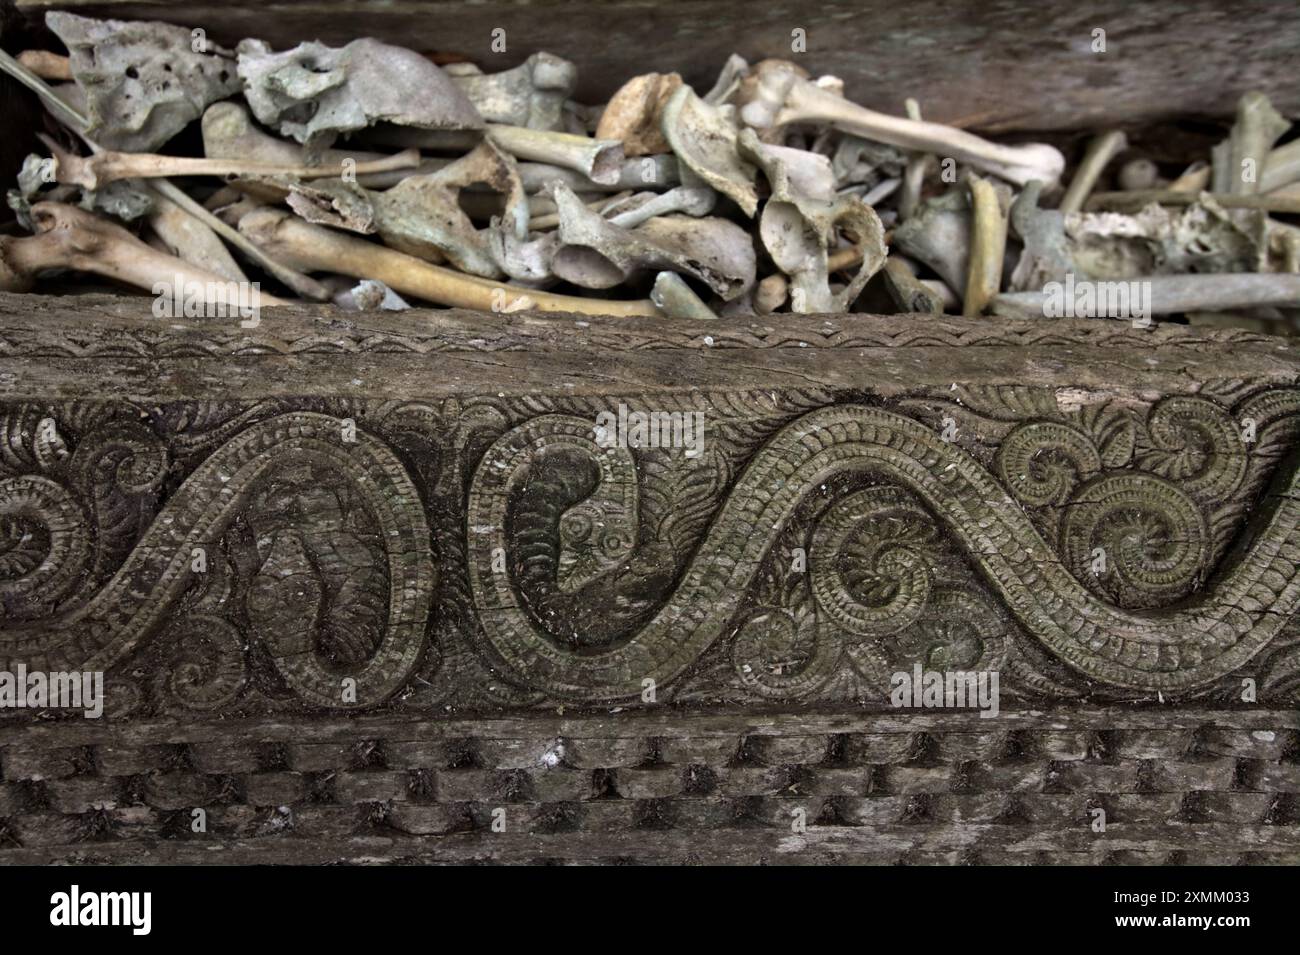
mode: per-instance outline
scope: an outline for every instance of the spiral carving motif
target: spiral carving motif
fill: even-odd
[[[159,438],[141,425],[116,421],[91,433],[78,446],[72,457],[72,469],[79,481],[89,491],[99,488],[115,490],[130,494],[140,494],[157,490],[167,473],[167,451]]]
[[[0,606],[6,614],[21,617],[51,605],[75,586],[89,558],[90,544],[85,515],[73,496],[55,481],[35,474],[0,479],[0,514],[4,519],[4,551],[0,553]]]
[[[168,627],[162,639],[175,641],[168,654],[168,667],[157,674],[160,696],[187,709],[205,712],[216,711],[236,700],[245,683],[247,672],[242,646],[243,640],[237,629],[225,619],[211,614],[193,614],[185,617]]]
[[[319,705],[337,707],[368,705],[386,698],[402,686],[420,658],[434,583],[429,536],[418,492],[395,454],[377,438],[345,428],[342,420],[321,414],[295,411],[251,425],[222,445],[180,485],[112,576],[91,598],[75,609],[36,620],[17,620],[6,602],[0,638],[0,659],[42,670],[103,670],[133,653],[164,619],[194,576],[193,554],[213,548],[260,488],[282,487],[284,469],[305,468],[320,482],[343,481],[368,511],[383,544],[387,599],[377,640],[368,658],[345,667],[327,665],[314,641],[319,628],[308,628],[281,602],[251,603],[251,610],[279,623],[270,628],[279,639],[271,648],[274,663],[299,696]],[[6,478],[0,486],[0,500],[9,515],[40,522],[50,542],[46,557],[35,571],[0,582],[9,598],[65,585],[87,560],[86,519],[62,487],[43,477]],[[156,461],[127,450],[94,455],[95,467],[110,467],[117,481],[137,490],[157,484]],[[187,662],[181,693],[201,705],[206,693],[220,699],[233,678],[222,663],[213,681]],[[340,542],[322,559],[346,563],[346,536],[335,533]],[[323,524],[321,510],[305,513],[306,533]],[[340,692],[342,679],[355,680],[355,696]],[[263,569],[272,576],[285,566],[267,560]],[[373,582],[367,593],[383,593]]]
[[[835,503],[818,523],[810,556],[812,589],[820,609],[849,633],[864,636],[894,633],[916,622],[927,603],[932,585],[932,573],[922,549],[934,541],[934,524],[910,495],[896,487],[873,487],[850,495]]]
[[[1138,459],[1156,473],[1177,483],[1182,490],[1196,500],[1214,502],[1223,501],[1238,488],[1246,473],[1248,448],[1241,438],[1240,429],[1223,408],[1208,399],[1192,396],[1172,396],[1159,401],[1148,416],[1147,428],[1153,447]]]
[[[806,606],[790,610],[783,608],[763,608],[749,617],[739,629],[731,647],[731,663],[742,685],[763,698],[780,699],[803,696],[820,686],[837,670],[845,649],[842,643],[826,632]]]
[[[590,418],[548,412],[558,405],[495,411],[478,449],[451,464],[470,480],[420,473],[443,489],[427,506],[396,451],[373,434],[316,411],[282,412],[223,431],[213,451],[171,490],[164,440],[122,416],[64,430],[43,428],[39,447],[19,443],[0,450],[0,661],[45,670],[108,669],[157,639],[157,691],[189,709],[221,710],[269,672],[270,694],[329,707],[374,705],[407,686],[424,654],[436,578],[426,509],[458,538],[452,559],[464,610],[456,667],[473,665],[520,690],[508,699],[599,701],[637,698],[648,680],[665,687],[694,667],[734,678],[765,699],[798,696],[855,673],[869,681],[910,660],[938,667],[994,667],[1005,658],[1010,621],[1089,681],[1144,691],[1197,692],[1252,660],[1300,606],[1300,476],[1289,462],[1266,495],[1256,455],[1273,465],[1293,446],[1300,403],[1295,389],[1271,389],[1235,406],[1258,432],[1253,451],[1228,411],[1202,396],[1167,398],[1122,430],[1110,419],[1033,420],[1010,428],[990,466],[911,417],[878,407],[843,404],[778,418],[738,451],[720,442],[714,484],[695,480],[680,499],[665,494],[661,475],[680,477],[671,461],[595,444]],[[772,551],[796,538],[808,547],[807,573],[774,599],[753,600],[756,581],[772,581]],[[193,552],[228,546],[233,586],[196,609]],[[1250,534],[1216,567],[1233,512],[1250,494]],[[695,502],[675,536],[659,532],[687,498]],[[26,434],[47,415],[37,408],[4,427]],[[434,433],[429,443],[451,452],[469,445]],[[344,678],[357,681],[354,700],[339,693]]]
[[[1222,677],[1252,657],[1271,638],[1300,601],[1300,499],[1295,472],[1258,528],[1251,549],[1228,566],[1192,605],[1149,612],[1118,607],[1092,593],[1021,510],[997,506],[1007,493],[978,461],[915,420],[878,408],[842,404],[810,412],[779,431],[749,462],[679,580],[677,588],[648,624],[612,648],[580,655],[555,644],[524,611],[507,580],[490,572],[492,550],[506,546],[502,531],[476,534],[471,542],[470,577],[488,642],[516,676],[563,697],[593,700],[638,694],[646,678],[662,685],[681,673],[724,633],[774,540],[809,490],[842,473],[869,472],[910,492],[935,516],[1020,623],[1059,658],[1088,677],[1120,686],[1172,691],[1198,687]],[[1128,484],[1105,477],[1084,489],[1085,508],[1070,525],[1071,554],[1093,537],[1089,530],[1117,507],[1151,515],[1163,525],[1171,549],[1149,555],[1120,542],[1120,564],[1134,585],[1159,592],[1196,565],[1203,533],[1181,493],[1155,488],[1144,478]],[[509,433],[484,458],[471,485],[468,522],[472,528],[504,528],[506,492],[530,466],[527,456],[509,452],[514,440]],[[845,625],[870,627],[870,619],[831,592],[822,603],[843,616]],[[889,569],[906,574],[910,563],[899,556]],[[826,542],[840,533],[841,522],[831,521]],[[1227,486],[1217,477],[1204,487]]]
[[[1102,466],[1100,453],[1089,437],[1071,425],[1052,421],[1032,421],[1015,427],[999,448],[995,464],[998,475],[1021,501],[1028,506],[1062,505],[1066,502],[1079,482],[1096,473]]]
[[[1189,495],[1172,482],[1141,472],[1115,472],[1096,478],[1078,491],[1067,508],[1061,531],[1062,549],[1067,565],[1081,581],[1093,577],[1113,602],[1128,607],[1159,607],[1188,595],[1204,577],[1210,535],[1203,514]]]

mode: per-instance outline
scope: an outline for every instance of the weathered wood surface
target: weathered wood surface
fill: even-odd
[[[1300,554],[1300,348],[1282,338],[1163,325],[844,316],[705,323],[425,310],[366,316],[321,309],[263,310],[260,322],[152,318],[148,298],[7,296],[0,298],[0,649],[8,668],[106,670],[105,719],[37,719],[27,710],[0,711],[0,832],[8,861],[193,861],[217,844],[227,860],[352,860],[939,861],[1295,861]],[[892,675],[918,667],[1000,674],[999,715],[893,707]],[[600,414],[702,415],[702,444],[597,447]],[[194,841],[186,820],[193,807],[210,812],[209,842]],[[1098,806],[1116,823],[1102,842],[1088,828]],[[509,837],[493,843],[493,810],[505,806]]]
[[[800,865],[1212,865],[1297,865],[1300,855],[1291,827],[1191,824],[1114,825],[1106,842],[1091,837],[1087,829],[1037,829],[1026,832],[1007,825],[963,823],[923,827],[909,821],[892,826],[835,827],[814,825],[798,836],[783,829],[726,828],[713,831],[658,829],[648,825],[622,832],[585,831],[488,835],[476,830],[436,835],[373,834],[249,839],[215,850],[210,841],[102,842],[81,847],[79,851],[14,850],[5,861],[12,865],[63,863],[121,865],[149,862],[166,865],[376,864],[384,861],[407,865],[525,864]]]
[[[0,861],[11,864],[52,862],[220,864],[370,862],[556,862],[984,864],[1293,864],[1300,859],[1296,711],[1110,708],[1010,714],[993,729],[987,721],[866,713],[615,714],[502,720],[312,719],[42,726],[0,731]],[[206,832],[191,829],[194,808],[204,809]],[[1104,833],[1094,829],[1098,809],[1107,816]]]
[[[487,68],[513,66],[540,49],[564,56],[580,64],[580,98],[599,103],[636,72],[677,70],[698,89],[708,89],[726,57],[734,51],[752,59],[791,56],[792,30],[806,30],[807,52],[793,56],[813,71],[841,76],[851,99],[898,114],[906,97],[918,97],[928,119],[984,129],[1068,129],[1188,115],[1230,116],[1242,92],[1264,90],[1283,113],[1300,112],[1300,95],[1290,78],[1300,50],[1300,8],[1288,3],[1205,0],[1096,0],[1084,4],[1067,0],[912,0],[829,0],[815,5],[721,0],[669,3],[635,0],[589,3],[561,0],[474,3],[362,0],[188,2],[17,0],[19,8],[34,16],[55,8],[128,19],[159,19],[205,29],[225,44],[253,35],[287,47],[312,37],[336,44],[365,34],[425,51],[464,54]],[[506,29],[507,49],[503,54],[489,50],[494,29]],[[1095,29],[1106,30],[1106,53],[1091,51]]]
[[[687,737],[700,741],[737,741],[786,736],[825,737],[849,734],[900,735],[937,732],[952,740],[978,740],[990,737],[991,725],[975,711],[884,710],[861,706],[801,710],[796,720],[786,707],[732,707],[705,710],[673,708],[562,713],[552,709],[518,715],[472,716],[459,711],[434,717],[355,714],[345,719],[318,720],[300,716],[209,719],[193,714],[140,718],[117,724],[112,721],[6,721],[0,725],[0,746],[36,749],[114,744],[138,747],[237,740],[273,744],[344,744],[373,739],[438,744],[467,740],[530,740],[543,749],[557,740],[615,742]],[[1243,741],[1241,748],[1213,750],[1221,755],[1282,757],[1300,726],[1300,711],[1262,706],[1217,707],[1111,706],[1068,704],[1036,709],[1009,709],[1000,716],[993,736],[1016,732],[1085,738],[1095,733],[1142,732],[1186,740],[1205,727]]]
[[[130,713],[165,712],[176,705],[226,713],[450,705],[483,711],[616,703],[684,704],[883,700],[892,674],[913,665],[1009,671],[1001,691],[1023,700],[1235,697],[1241,677],[1258,677],[1263,698],[1289,699],[1295,688],[1291,654],[1269,656],[1300,600],[1297,473],[1290,457],[1300,423],[1299,350],[1282,339],[1107,322],[1002,322],[896,317],[780,318],[754,325],[423,311],[376,317],[270,309],[259,326],[149,318],[142,300],[9,297],[0,299],[0,357],[10,560],[4,606],[10,661],[120,673]],[[656,415],[653,446],[624,429],[628,414]],[[175,685],[158,676],[176,668],[198,684]],[[355,677],[356,699],[340,699],[341,677]],[[613,446],[595,441],[602,420]]]
[[[255,398],[300,394],[350,398],[535,394],[616,395],[621,391],[688,392],[715,387],[726,389],[861,388],[889,397],[956,383],[1021,385],[1061,392],[1066,405],[1076,385],[1102,396],[1195,389],[1208,380],[1258,377],[1267,382],[1289,381],[1295,374],[1297,344],[1286,339],[1244,332],[1197,329],[1157,322],[1148,330],[1113,321],[1038,321],[889,316],[810,316],[775,314],[754,321],[696,323],[680,320],[482,313],[434,309],[368,314],[301,308],[264,309],[259,326],[245,329],[237,320],[154,319],[148,298],[101,296],[64,297],[0,294],[0,358],[8,359],[8,394],[87,395],[111,384],[111,393],[141,397]]]

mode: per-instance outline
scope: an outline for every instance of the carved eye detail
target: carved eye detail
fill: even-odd
[[[601,549],[607,556],[619,556],[625,554],[631,547],[631,541],[622,534],[617,532],[611,532],[604,535],[600,543]]]
[[[592,516],[588,513],[583,511],[573,511],[563,516],[560,523],[560,532],[562,540],[568,544],[584,543],[591,535],[594,524]]]

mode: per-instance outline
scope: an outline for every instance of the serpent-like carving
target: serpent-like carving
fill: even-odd
[[[383,442],[330,415],[294,411],[254,423],[225,440],[174,492],[106,583],[74,608],[28,620],[19,612],[34,591],[64,590],[90,562],[86,515],[57,481],[25,474],[0,480],[0,528],[39,529],[47,541],[39,560],[0,560],[0,597],[5,597],[0,661],[34,670],[103,670],[126,658],[165,620],[194,576],[195,549],[213,553],[236,518],[253,519],[263,549],[248,597],[250,615],[283,679],[303,699],[330,707],[370,704],[388,697],[405,683],[421,655],[434,585],[431,544],[420,496],[399,459]],[[241,679],[226,659],[209,675],[206,663],[189,664],[174,678],[195,704],[217,705],[232,698]],[[348,530],[337,500],[324,490],[336,483],[348,487],[373,522],[385,560],[373,567],[367,544]],[[321,630],[329,627],[349,666],[329,666],[316,642]],[[156,478],[141,471],[139,461],[97,458],[137,481]],[[238,650],[228,624],[189,622],[188,633],[198,626]],[[327,597],[322,581],[331,573],[343,582]],[[320,618],[327,602],[338,610],[328,624]],[[355,680],[355,694],[343,692],[342,678]],[[366,617],[368,600],[387,604]],[[373,635],[359,632],[374,618]]]
[[[1032,640],[1102,685],[1170,693],[1201,690],[1246,663],[1295,614],[1300,560],[1295,464],[1282,461],[1300,439],[1300,388],[1265,388],[1228,408],[1210,397],[1172,395],[1152,403],[1056,414],[1052,404],[1018,407],[1007,397],[989,469],[934,429],[894,410],[830,404],[790,421],[794,407],[748,437],[728,437],[720,426],[704,460],[600,446],[589,416],[535,406],[482,411],[493,419],[485,443],[516,421],[482,456],[410,406],[360,417],[373,429],[349,431],[350,421],[307,411],[224,409],[204,420],[211,442],[176,428],[145,426],[134,409],[20,407],[0,419],[0,663],[32,669],[105,669],[121,663],[153,673],[153,695],[194,710],[239,709],[287,686],[298,699],[324,706],[372,705],[421,682],[417,675],[435,588],[428,520],[438,517],[443,537],[463,525],[466,550],[440,548],[466,649],[439,679],[460,680],[467,672],[516,683],[543,698],[600,701],[638,697],[649,679],[664,687],[699,663],[689,680],[709,693],[729,677],[744,695],[784,698],[858,698],[916,660],[928,666],[999,667],[1015,638],[1013,616]],[[422,502],[405,466],[381,435],[408,454],[411,433],[457,451],[416,461],[434,503]],[[179,486],[169,484],[169,448],[213,449]],[[200,588],[191,561],[193,548],[206,548],[211,563]],[[791,569],[791,549],[806,549],[806,567]],[[432,676],[443,654],[433,653],[418,672]],[[1272,471],[1282,478],[1264,498],[1261,481]],[[492,676],[484,662],[504,664],[509,681]],[[344,677],[356,679],[356,698],[341,694]]]
[[[1300,602],[1300,474],[1291,466],[1266,502],[1270,512],[1257,522],[1250,546],[1230,561],[1192,604],[1146,610],[1120,608],[1089,591],[1025,513],[1007,504],[1007,489],[975,459],[923,424],[888,410],[843,404],[807,413],[782,429],[755,455],[731,490],[668,600],[642,628],[613,646],[580,653],[550,636],[523,607],[508,572],[493,571],[493,554],[507,547],[505,531],[512,495],[532,465],[536,434],[525,442],[509,432],[483,456],[472,483],[467,518],[471,530],[469,572],[482,626],[495,653],[521,681],[579,701],[638,695],[649,679],[662,686],[687,669],[728,629],[772,542],[810,490],[844,472],[865,472],[913,494],[943,525],[1021,624],[1055,655],[1088,677],[1123,687],[1172,692],[1198,688],[1235,670],[1271,640]],[[1237,463],[1214,458],[1213,446],[1226,438],[1218,408],[1209,416],[1193,402],[1171,403],[1152,424],[1152,453],[1179,454],[1169,474],[1189,487],[1178,499],[1225,493],[1242,479]],[[1104,474],[1091,487],[1093,510],[1066,531],[1067,539],[1087,539],[1086,528],[1103,519],[1115,494],[1155,508],[1175,525],[1199,521],[1173,506],[1168,491],[1143,492]],[[901,628],[912,618],[925,564],[899,551],[875,555],[876,572],[888,569],[898,574],[898,589],[891,599]],[[1157,589],[1196,561],[1197,543],[1189,541],[1158,557],[1165,576],[1146,567],[1141,555],[1121,553],[1126,569]],[[880,631],[887,622],[839,599],[840,587],[814,587],[820,609],[849,629]],[[1295,414],[1296,396],[1256,402],[1262,428]],[[1061,479],[1042,475],[1023,485],[1043,501],[1058,501],[1065,490]],[[1102,464],[1071,431],[1068,456],[1084,475]],[[829,548],[848,525],[834,514],[821,540]],[[794,634],[798,622],[764,618],[764,626],[786,626]]]

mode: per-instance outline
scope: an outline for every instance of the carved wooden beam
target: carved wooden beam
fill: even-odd
[[[5,784],[48,779],[45,805],[5,788],[0,822],[18,835],[14,860],[55,859],[77,851],[96,798],[124,777],[151,773],[150,811],[216,806],[233,859],[344,857],[360,850],[356,804],[391,804],[403,836],[381,852],[410,857],[686,858],[713,845],[722,858],[752,862],[771,850],[760,833],[729,843],[728,828],[744,807],[788,837],[791,811],[804,810],[809,828],[781,851],[873,861],[1002,860],[1018,851],[1097,859],[1126,853],[1282,861],[1300,856],[1296,822],[1272,801],[1296,788],[1294,705],[1300,680],[1300,347],[1265,335],[1110,322],[775,316],[749,323],[414,310],[373,316],[268,308],[254,329],[228,319],[153,319],[142,299],[0,297],[0,657],[8,671],[105,671],[105,719],[36,723],[30,712],[0,710]],[[528,783],[516,806],[530,833],[578,832],[574,840],[485,844],[481,833],[514,772]],[[258,814],[290,805],[313,837],[295,849],[258,839]],[[1087,812],[1097,801],[1134,826],[1110,843],[1092,840]],[[926,681],[961,673],[979,693],[955,708]],[[704,838],[636,835],[648,812]],[[917,796],[941,816],[939,829],[904,832]],[[342,774],[328,800],[307,804],[311,772]],[[625,801],[617,811],[590,802],[604,785]],[[1200,817],[1183,800],[1191,791],[1210,794]],[[691,789],[699,765],[713,773],[713,788]],[[125,844],[104,849],[106,860],[140,857]],[[232,797],[214,781],[223,774],[243,780]]]

